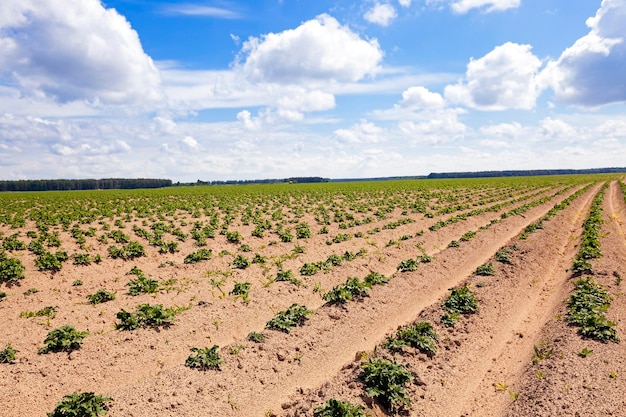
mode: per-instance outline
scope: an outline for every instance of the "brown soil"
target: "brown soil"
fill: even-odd
[[[51,411],[62,396],[75,391],[92,391],[114,398],[108,416],[313,416],[313,410],[332,397],[364,405],[375,415],[386,415],[378,405],[364,398],[363,383],[359,380],[360,362],[399,327],[417,320],[432,322],[440,338],[438,352],[432,358],[411,349],[396,355],[377,347],[377,355],[393,358],[410,368],[416,377],[409,389],[412,405],[406,414],[417,416],[551,416],[625,415],[625,344],[601,343],[582,339],[563,321],[564,303],[573,287],[569,269],[592,198],[601,186],[595,185],[526,240],[517,238],[522,229],[576,190],[572,189],[522,214],[491,224],[504,211],[525,203],[521,201],[494,213],[485,213],[432,232],[427,229],[437,220],[411,214],[415,222],[368,236],[367,231],[401,217],[400,211],[390,214],[390,219],[344,231],[331,226],[328,235],[315,234],[305,241],[275,242],[276,236],[244,242],[252,245],[248,258],[258,251],[272,260],[302,244],[307,251],[291,259],[283,259],[282,269],[292,269],[305,285],[299,286],[286,282],[268,283],[279,267],[255,265],[240,271],[229,266],[238,247],[217,238],[210,243],[214,258],[206,264],[184,265],[183,256],[197,249],[188,241],[180,245],[181,252],[164,257],[154,252],[130,262],[108,259],[100,265],[66,267],[54,275],[35,271],[30,252],[22,253],[28,279],[4,290],[10,295],[0,303],[1,349],[9,341],[19,352],[15,365],[0,365],[0,416],[39,416]],[[595,278],[615,297],[607,316],[616,322],[620,335],[626,318],[626,302],[616,276],[626,277],[625,202],[616,182],[606,190],[601,244],[604,256],[595,262]],[[140,303],[193,307],[177,316],[172,327],[119,332],[113,328],[116,312],[123,308],[131,312]],[[375,287],[363,301],[334,306],[325,304],[316,288],[330,289],[352,275],[362,278],[372,270],[392,278],[388,284]],[[469,284],[479,299],[479,313],[460,318],[454,327],[440,325],[441,303],[451,287]],[[79,350],[68,353],[36,354],[50,329],[65,324],[91,332]],[[265,322],[294,302],[316,311],[302,327],[294,328],[289,334],[264,329]],[[127,296],[128,271],[134,264],[156,280],[177,279],[168,291],[134,297]],[[311,277],[299,277],[298,270],[303,263],[319,261],[334,253],[354,252],[366,247],[367,255]],[[192,347],[207,347],[218,344],[224,362],[219,370],[200,371],[183,366]],[[422,254],[416,246],[435,258],[412,272],[395,272],[399,261]],[[116,300],[92,307],[84,298],[100,288],[118,292]],[[228,295],[235,282],[252,282],[249,304]],[[22,318],[20,312],[38,310],[45,306],[58,306],[56,318]],[[492,257],[499,248],[516,245],[511,266],[494,261]],[[364,238],[328,245],[324,242],[340,233],[363,232]],[[553,356],[533,365],[534,346],[550,346]],[[497,269],[494,276],[475,276],[475,268],[488,261]],[[446,247],[451,240],[458,240],[466,231],[477,231],[475,237],[456,248]],[[250,331],[263,331],[267,340],[258,344],[245,339]],[[231,271],[222,287],[211,286],[210,279],[221,279],[220,271]],[[594,351],[584,359],[577,355],[585,346]],[[242,234],[249,237],[253,226],[240,226]],[[21,294],[31,287],[40,291],[27,297]],[[557,189],[545,189],[542,196],[552,195]],[[71,286],[77,278],[85,283],[80,287]],[[399,237],[409,234],[413,237],[403,242]],[[314,225],[312,215],[302,219]],[[63,246],[71,254],[79,249]],[[218,256],[224,249],[233,254]],[[384,245],[392,239],[398,244]]]

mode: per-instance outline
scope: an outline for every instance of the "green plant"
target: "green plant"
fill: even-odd
[[[212,254],[212,250],[208,249],[199,249],[199,250],[188,255],[184,258],[184,263],[187,264],[192,264],[200,262],[205,260],[209,260],[211,258]]]
[[[534,356],[532,362],[534,364],[536,364],[543,360],[551,358],[554,352],[552,347],[550,347],[548,341],[542,341],[539,346],[534,345]]]
[[[253,331],[248,334],[247,339],[255,343],[260,343],[264,341],[265,340],[265,336],[262,333],[256,332]]]
[[[5,282],[11,284],[17,283],[17,282],[25,277],[24,273],[25,269],[20,259],[16,258],[10,258],[2,260],[0,259],[0,283]]]
[[[377,272],[372,272],[364,278],[364,282],[370,285],[370,286],[377,285],[381,285],[385,284],[389,282],[389,279],[384,275]]]
[[[20,313],[20,317],[47,317],[51,319],[55,317],[56,309],[58,308],[51,306],[47,306],[39,310],[34,312],[30,311],[25,311]]]
[[[452,327],[458,321],[459,317],[459,313],[444,313],[440,318],[440,323],[447,327]]]
[[[289,333],[292,327],[304,325],[303,324],[313,312],[304,306],[293,303],[287,310],[281,311],[273,318],[267,322],[266,327],[269,329],[273,329]]]
[[[455,248],[460,246],[460,243],[458,241],[454,240],[452,240],[448,245],[449,248]]]
[[[609,321],[604,315],[612,300],[611,295],[591,278],[587,277],[578,279],[575,284],[576,290],[570,297],[568,304],[567,320],[570,324],[579,327],[579,332],[582,336],[605,342],[611,341],[615,342],[619,342],[616,329],[616,323]]]
[[[13,363],[16,357],[16,353],[19,352],[13,348],[9,342],[6,347],[1,351],[0,352],[0,364],[5,363]]]
[[[126,260],[131,260],[140,257],[145,256],[145,250],[143,246],[138,242],[132,241],[119,248],[114,246],[108,247],[109,256],[114,259],[119,258]]]
[[[80,280],[77,280],[73,281],[72,286],[76,287],[77,286],[81,286],[83,285],[83,281],[79,279]]]
[[[238,255],[233,259],[232,264],[233,266],[238,269],[245,269],[250,265],[250,261],[246,258],[241,255]]]
[[[36,288],[31,288],[27,290],[23,293],[24,296],[28,296],[36,293],[40,291]]]
[[[317,407],[314,411],[314,417],[367,417],[364,406],[359,405],[355,405],[351,403],[338,400],[333,398],[328,400],[323,406]]]
[[[239,243],[243,240],[243,236],[237,231],[227,231],[226,234],[226,240],[231,243]]]
[[[77,331],[73,326],[65,325],[49,332],[45,340],[44,341],[45,347],[39,349],[38,353],[43,354],[62,351],[70,352],[79,348],[82,343],[84,338],[89,334],[87,331],[81,332]]]
[[[215,345],[210,348],[191,348],[192,355],[191,353],[185,362],[185,366],[202,370],[216,369],[219,370],[222,363],[222,359],[218,352],[219,347]]]
[[[145,274],[141,273],[137,277],[136,279],[129,281],[126,285],[129,289],[129,294],[133,296],[137,296],[141,293],[155,293],[158,289],[160,285],[158,281],[149,278]]]
[[[376,399],[385,407],[393,412],[400,410],[411,405],[410,399],[406,391],[406,385],[414,379],[413,375],[402,365],[394,361],[378,358],[372,358],[361,365],[362,370],[360,377],[366,385],[366,391],[369,396]]]
[[[302,281],[296,278],[291,270],[279,270],[276,276],[275,281],[279,282],[284,281],[290,282],[299,287],[302,283]]]
[[[442,307],[449,313],[468,314],[474,314],[478,309],[478,303],[474,295],[467,285],[459,288],[450,288],[451,293],[444,302]]]
[[[300,269],[299,271],[301,275],[306,276],[310,276],[315,274],[320,271],[320,267],[315,263],[305,263]]]
[[[425,322],[419,322],[397,330],[395,338],[389,336],[383,346],[392,351],[402,351],[403,346],[408,346],[417,349],[421,352],[433,357],[437,350],[437,346],[438,336],[434,330],[432,324]]]
[[[164,309],[162,305],[158,304],[156,305],[142,304],[136,307],[136,313],[129,313],[123,309],[115,315],[121,321],[115,325],[118,330],[133,330],[142,327],[154,327],[167,326],[171,325],[173,318],[176,314],[175,310],[171,308]]]
[[[495,274],[495,272],[492,263],[486,263],[488,264],[479,265],[475,271],[475,274],[481,276],[491,276]]]
[[[105,291],[104,289],[99,289],[96,293],[88,295],[87,294],[87,298],[90,304],[94,305],[114,300],[115,298],[115,293]]]
[[[351,277],[346,280],[344,284],[333,287],[330,291],[324,294],[322,298],[330,303],[338,303],[342,304],[354,298],[362,298],[367,296],[368,292],[372,285],[359,281],[358,277]]]
[[[510,256],[511,255],[511,251],[507,248],[503,248],[495,253],[495,260],[499,262],[508,264],[512,264],[513,262]]]
[[[416,259],[414,259],[410,258],[402,261],[398,264],[397,269],[398,271],[403,272],[408,272],[417,270],[419,263]]]
[[[592,353],[593,353],[593,350],[591,350],[586,347],[582,349],[581,352],[578,353],[578,356],[583,357],[581,358],[585,358],[588,356]]]
[[[63,252],[59,252],[55,254],[46,251],[37,257],[35,261],[35,266],[41,271],[46,271],[57,272],[62,269],[62,262],[66,257]]]
[[[101,415],[105,415],[108,411],[108,407],[107,403],[113,401],[111,398],[97,395],[92,392],[87,392],[79,393],[75,392],[75,393],[63,397],[61,401],[57,403],[55,408],[51,413],[47,413],[47,417],[97,417]]]
[[[235,297],[235,298],[240,297],[241,297],[244,302],[247,303],[249,302],[249,292],[251,287],[251,283],[247,282],[235,282],[233,290],[228,294]]]
[[[0,291],[0,301],[7,297],[7,296],[6,292]]]

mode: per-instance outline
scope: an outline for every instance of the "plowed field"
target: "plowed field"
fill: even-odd
[[[0,327],[0,351],[10,344],[17,352],[12,363],[0,363],[0,416],[44,416],[65,396],[75,392],[93,392],[112,398],[107,416],[311,416],[331,398],[362,406],[365,415],[456,416],[626,416],[626,344],[583,338],[567,320],[567,302],[574,288],[573,260],[580,248],[582,230],[595,195],[602,192],[601,257],[590,260],[594,270],[588,274],[610,294],[612,301],[605,314],[622,337],[626,311],[622,278],[626,276],[626,203],[618,178],[589,176],[528,179],[354,184],[290,185],[270,187],[199,187],[192,190],[1,195],[3,259],[19,259],[24,268],[23,278],[0,279]],[[389,401],[368,391],[362,375],[364,364],[384,358],[406,368],[413,378],[405,385],[406,401],[390,407]],[[133,312],[139,304],[160,305],[175,312],[170,323],[122,331],[120,311]],[[389,340],[411,323],[429,322],[436,336],[434,353],[412,347],[390,348]],[[49,332],[66,324],[89,333],[77,348],[38,354]],[[457,315],[448,323],[442,306],[453,288],[467,288],[477,299],[477,312]],[[328,294],[354,276],[362,283],[371,272],[383,275],[389,282],[361,287],[367,294],[340,302],[329,301]],[[267,322],[295,303],[313,312],[288,332],[268,328]],[[184,365],[192,349],[216,346],[221,358],[219,369],[196,369]],[[40,242],[45,253],[67,253],[56,271],[44,268],[35,242]],[[157,282],[154,291],[131,296],[129,283],[142,277]],[[145,249],[141,256],[115,256],[130,240]],[[100,289],[114,294],[114,300],[94,305],[87,300]],[[210,250],[210,258],[193,263],[188,256],[202,249]],[[261,342],[249,340],[251,331],[263,337]],[[551,216],[533,228],[548,212]]]

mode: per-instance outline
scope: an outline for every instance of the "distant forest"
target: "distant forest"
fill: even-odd
[[[81,190],[116,189],[158,188],[167,187],[172,186],[172,181],[168,179],[148,179],[140,178],[136,179],[114,178],[106,179],[63,179],[41,180],[18,180],[14,181],[0,180],[0,192],[15,191],[58,191]]]
[[[266,184],[289,183],[297,184],[302,183],[312,183],[331,182],[331,179],[319,177],[289,177],[291,178],[279,179],[268,179],[246,180],[223,180],[207,181],[197,180],[197,182],[191,183],[182,183],[178,182],[173,185],[177,186],[185,186],[208,185],[235,185],[258,184]]]
[[[614,167],[610,168],[582,169],[562,169],[540,170],[519,170],[497,171],[463,172],[435,173],[430,174],[425,178],[432,179],[455,178],[473,178],[496,177],[529,176],[563,175],[579,174],[583,175],[588,174],[619,173],[626,173],[626,167]]]

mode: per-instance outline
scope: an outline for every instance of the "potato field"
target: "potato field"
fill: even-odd
[[[622,342],[626,320],[626,238],[626,186],[621,175],[592,175],[511,178],[157,188],[153,190],[0,193],[0,416],[191,416],[499,416],[626,416],[626,343]]]

